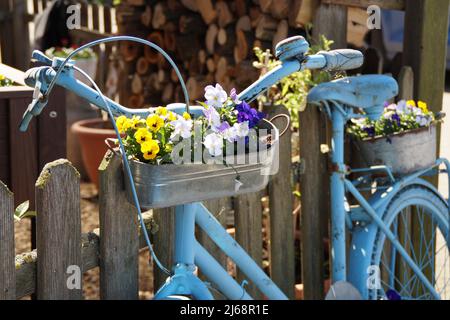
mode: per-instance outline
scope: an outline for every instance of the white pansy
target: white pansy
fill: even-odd
[[[249,132],[249,125],[248,121],[245,121],[241,123],[236,123],[233,125],[233,129],[234,127],[236,131],[236,135],[239,137],[244,137],[248,136]]]
[[[221,124],[220,114],[219,114],[215,108],[211,107],[207,108],[209,109],[204,109],[204,111],[203,111],[205,116],[208,121],[208,125],[213,129],[211,130],[217,131],[217,129]]]
[[[234,142],[236,140],[237,136],[237,130],[234,126],[227,129],[222,132],[223,138],[229,141],[230,142]]]
[[[206,100],[207,105],[216,108],[221,108],[226,101],[227,99],[227,94],[220,85],[221,84],[216,84],[216,86],[209,85],[205,87],[205,94],[204,96]]]
[[[429,120],[428,117],[420,115],[416,116],[416,121],[421,127],[428,126],[430,122],[430,118]]]
[[[191,119],[187,120],[181,117],[177,118],[179,119],[169,122],[173,125],[174,129],[173,133],[172,133],[170,138],[172,139],[178,135],[185,139],[191,137],[192,133],[192,127],[193,123]]]
[[[208,150],[209,154],[213,156],[218,156],[222,155],[223,143],[223,137],[220,135],[216,133],[212,133],[208,135],[207,135],[203,143]]]
[[[389,111],[387,112],[382,116],[386,119],[391,119],[391,117],[396,113],[393,111]]]

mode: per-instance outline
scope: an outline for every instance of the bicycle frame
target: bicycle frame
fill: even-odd
[[[351,112],[345,112],[345,106],[336,105],[331,111],[332,129],[333,133],[332,140],[332,165],[333,171],[331,175],[331,227],[332,249],[332,279],[333,283],[337,281],[347,281],[347,264],[346,233],[349,217],[349,212],[345,209],[346,197],[346,193],[351,194],[361,206],[367,216],[365,220],[376,224],[385,234],[400,255],[404,258],[406,262],[435,297],[439,299],[439,294],[420,269],[414,262],[397,239],[397,235],[392,232],[384,223],[381,215],[385,206],[390,202],[392,198],[398,191],[417,179],[444,164],[449,174],[450,162],[446,159],[441,158],[432,166],[395,180],[389,168],[385,166],[380,166],[373,168],[367,168],[356,170],[360,172],[367,171],[382,170],[386,172],[392,183],[392,185],[384,192],[384,196],[380,197],[375,201],[368,201],[357,189],[352,181],[346,178],[349,172],[344,162],[344,136],[345,124],[348,119],[352,117]],[[356,265],[351,265],[352,270],[362,269]],[[362,219],[359,216],[357,220]]]
[[[202,272],[227,298],[235,300],[252,299],[243,286],[238,284],[227,272],[195,239],[195,223],[199,226],[216,244],[223,252],[235,262],[237,266],[261,291],[267,298],[281,300],[287,298],[265,273],[228,233],[210,212],[200,203],[194,203],[175,207],[175,246],[173,276],[168,279],[155,295],[155,299],[161,299],[173,295],[192,295],[196,298],[207,300],[213,298],[204,283],[194,276],[195,266],[199,267]]]

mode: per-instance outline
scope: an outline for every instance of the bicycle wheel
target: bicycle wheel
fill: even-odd
[[[448,235],[449,227],[448,205],[433,191],[423,186],[412,185],[399,192],[391,201],[387,207],[383,216],[384,222],[396,236],[411,258],[424,274],[431,285],[439,295],[441,299],[450,299],[450,265]],[[432,290],[426,286],[424,282],[410,267],[381,230],[377,228],[375,239],[373,243],[371,266],[377,266],[379,280],[374,287],[368,286],[366,296],[370,299],[433,299]]]

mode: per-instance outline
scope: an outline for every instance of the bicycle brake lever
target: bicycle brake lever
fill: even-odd
[[[33,100],[28,106],[22,117],[22,119],[19,125],[19,130],[24,133],[27,129],[31,120],[32,120],[33,116],[38,116],[42,111],[47,104],[48,100],[41,95],[39,98]]]
[[[42,52],[38,50],[34,50],[32,53],[32,58],[38,61],[43,63],[48,66],[51,66],[52,64],[52,60],[49,58]]]

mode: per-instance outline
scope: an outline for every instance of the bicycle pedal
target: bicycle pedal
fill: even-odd
[[[361,294],[359,292],[351,283],[344,281],[338,281],[332,285],[329,290],[325,298],[325,300],[362,300]]]

